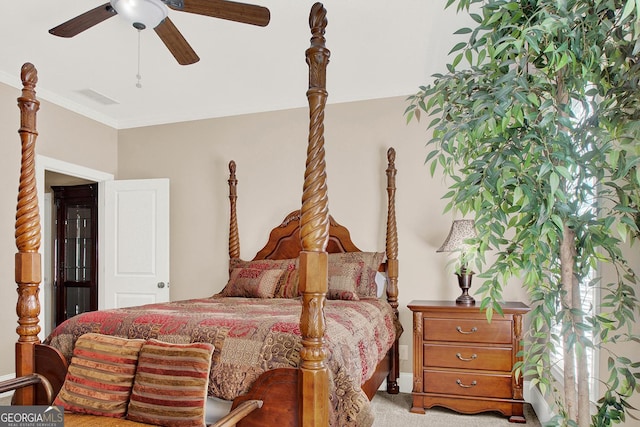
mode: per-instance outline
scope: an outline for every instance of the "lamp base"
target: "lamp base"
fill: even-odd
[[[464,293],[456,299],[456,304],[459,305],[475,305],[475,299],[469,295]]]
[[[468,292],[471,286],[473,272],[469,271],[463,267],[460,272],[461,273],[456,273],[458,280],[459,286],[462,290],[462,294],[456,299],[456,304],[461,305],[475,305],[475,300]]]

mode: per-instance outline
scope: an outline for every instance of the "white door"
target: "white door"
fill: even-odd
[[[104,277],[99,286],[99,308],[117,308],[169,301],[169,179],[151,179],[147,180],[104,181],[104,189],[101,193],[104,197],[104,228],[99,236],[103,252],[100,256]]]

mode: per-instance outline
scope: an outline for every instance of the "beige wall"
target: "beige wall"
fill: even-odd
[[[20,115],[16,100],[20,95],[20,90],[0,83],[0,198],[3,202],[0,206],[0,258],[1,262],[0,277],[0,323],[0,355],[0,377],[14,373],[14,344],[18,337],[16,331],[17,324],[16,309],[17,298],[13,262],[16,251],[14,232],[16,205],[20,167],[20,138],[18,134]],[[38,114],[37,125],[39,133],[36,150],[37,154],[114,174],[117,169],[117,132],[111,128],[73,113],[47,102],[42,101]]]

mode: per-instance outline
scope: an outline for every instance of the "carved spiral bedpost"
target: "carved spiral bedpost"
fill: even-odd
[[[237,209],[236,205],[237,197],[237,181],[235,173],[236,171],[236,164],[233,160],[229,162],[229,171],[230,173],[228,182],[229,186],[230,214],[229,246],[229,255],[230,259],[236,258],[240,258],[240,247],[239,234],[237,222]]]
[[[300,353],[301,357],[299,381],[300,395],[300,425],[305,427],[318,426],[329,426],[329,414],[328,370],[325,364],[326,351],[324,347],[325,319],[323,312],[327,289],[327,271],[328,259],[326,251],[329,234],[329,221],[324,142],[324,110],[327,98],[326,83],[326,68],[329,61],[330,52],[325,46],[326,11],[321,3],[317,3],[312,6],[309,21],[312,35],[310,48],[306,52],[307,63],[309,67],[309,87],[307,93],[310,111],[310,119],[306,166],[302,199],[300,231],[302,250],[300,254],[300,279],[299,284],[302,295],[302,310],[300,322],[303,348]]]
[[[399,315],[398,310],[398,277],[399,273],[397,228],[395,206],[396,181],[395,180],[397,172],[395,165],[395,159],[396,155],[394,147],[387,150],[388,167],[386,171],[387,179],[388,208],[387,221],[386,247],[387,267],[387,274],[388,278],[386,290],[387,294],[387,300],[392,307],[397,320]],[[397,382],[399,375],[399,351],[397,339],[392,348],[391,367],[387,380],[387,389],[388,393],[395,394],[399,393],[399,386]]]
[[[16,376],[28,375],[34,372],[34,346],[40,342],[38,336],[40,329],[38,317],[40,313],[39,294],[39,285],[41,281],[41,260],[39,252],[40,242],[40,220],[37,197],[35,175],[35,143],[38,134],[36,130],[36,113],[40,107],[35,95],[35,88],[37,81],[37,71],[32,64],[26,63],[22,66],[21,77],[23,85],[22,96],[18,98],[21,122],[19,132],[22,147],[20,176],[15,229],[15,236],[18,252],[15,256],[15,278],[17,285],[18,299],[16,310],[19,325],[16,329],[19,338],[15,348]],[[30,404],[34,398],[34,390],[32,386],[16,391],[15,402],[19,404]]]

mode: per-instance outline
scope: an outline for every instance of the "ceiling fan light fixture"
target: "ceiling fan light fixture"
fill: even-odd
[[[154,28],[160,24],[168,15],[168,7],[160,0],[110,0],[111,5],[119,15],[129,22],[137,29]]]

